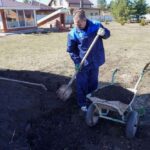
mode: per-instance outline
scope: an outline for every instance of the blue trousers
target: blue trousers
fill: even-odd
[[[83,69],[77,74],[76,79],[77,95],[77,100],[78,104],[80,107],[85,106],[86,106],[86,95],[92,92],[97,89],[98,83],[98,78],[99,68],[92,65],[81,68]]]

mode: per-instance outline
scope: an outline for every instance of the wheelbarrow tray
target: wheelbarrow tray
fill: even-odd
[[[100,99],[96,97],[90,97],[90,99],[94,105],[95,103],[99,110],[100,108],[105,109],[111,111],[116,111],[121,115],[123,115],[126,110],[127,110],[128,106],[128,105],[123,103],[119,101],[109,101],[104,99]]]
[[[130,103],[131,103],[134,96],[134,93],[131,91],[120,86],[112,85],[110,85],[99,89],[95,92],[93,93],[91,97],[88,97],[89,100],[93,102],[91,103],[97,104],[97,107],[101,107],[101,108],[114,111],[118,111],[120,115],[123,115],[124,113],[127,109]]]

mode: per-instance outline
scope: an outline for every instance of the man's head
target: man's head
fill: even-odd
[[[77,9],[74,13],[73,18],[75,27],[80,29],[84,29],[86,26],[86,20],[87,20],[84,10],[80,9]]]

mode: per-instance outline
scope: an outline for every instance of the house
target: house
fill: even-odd
[[[32,0],[31,4],[33,5],[31,6],[36,6],[40,8],[37,10],[36,11],[36,15],[37,21],[46,16],[54,12],[55,10],[56,12],[56,9],[44,4],[34,0]]]
[[[99,10],[101,9],[96,7],[97,5],[97,1],[95,0],[82,0],[82,10],[83,8],[85,12],[88,19],[93,20],[102,21],[100,22],[107,21],[112,21],[112,19],[113,19],[111,14],[109,13],[111,12],[106,12]],[[81,0],[49,0],[48,5],[52,7],[57,9],[61,8],[65,8],[69,10],[70,13],[65,16],[65,22],[66,24],[70,24],[72,27],[73,21],[73,13],[75,9],[80,8],[81,4]]]
[[[68,30],[65,25],[65,14],[69,11],[63,8],[62,8],[60,9],[59,9],[48,15],[37,21],[37,23],[38,27],[43,28],[50,28],[55,30],[56,31],[66,31]]]
[[[36,10],[39,10],[39,6],[32,6],[34,5],[18,2],[14,0],[0,0],[0,31],[3,32],[9,32],[23,30],[35,29],[37,28],[36,17]]]
[[[66,8],[70,10],[70,11],[71,16],[76,8],[80,8],[80,0],[50,0],[48,5],[55,8]],[[88,17],[92,16],[96,16],[100,15],[100,10],[99,8],[95,8],[91,7],[93,6],[93,3],[91,1],[87,0],[83,0],[83,8],[85,11],[85,12]]]

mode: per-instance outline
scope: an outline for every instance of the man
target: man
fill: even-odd
[[[102,39],[106,39],[110,36],[110,32],[108,29],[104,28],[102,24],[98,22],[94,21],[91,21],[86,18],[84,10],[79,9],[77,10],[76,10],[73,17],[75,28],[74,28],[70,31],[68,35],[67,50],[69,53],[75,65],[76,72],[78,70],[80,71],[79,72],[76,77],[77,95],[77,100],[78,104],[81,108],[81,110],[85,112],[87,111],[86,96],[88,94],[92,92],[97,89],[98,85],[98,80],[99,66],[100,66],[105,63],[105,58],[103,44]],[[83,67],[79,68],[80,63],[87,51],[93,40],[98,33],[99,37],[88,56],[84,63]]]

